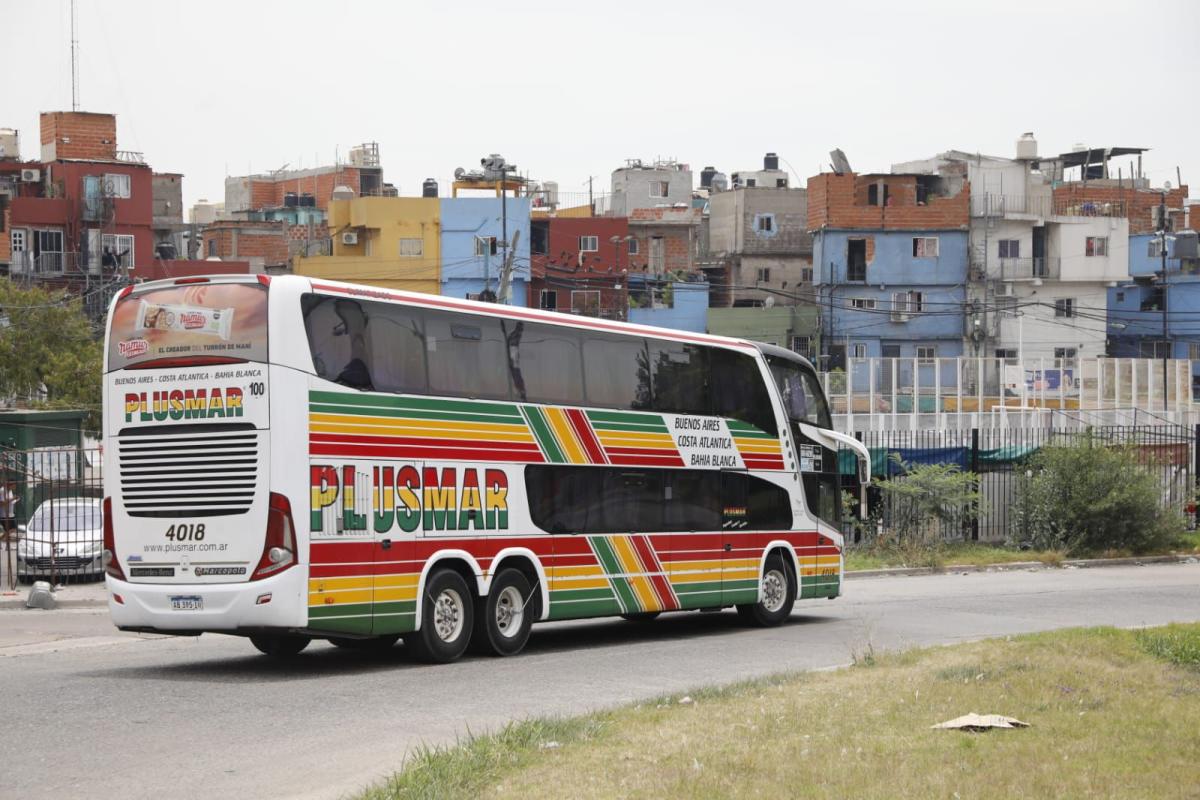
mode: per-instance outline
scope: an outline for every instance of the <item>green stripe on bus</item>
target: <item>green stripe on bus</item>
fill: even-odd
[[[309,607],[309,619],[329,617],[353,616],[360,615],[369,617],[372,613],[372,603],[350,603],[346,604],[333,604]]]
[[[726,423],[731,433],[740,438],[753,438],[776,439],[777,437],[762,430],[754,425],[731,419],[727,419]]]
[[[525,405],[522,409],[537,440],[550,463],[564,463],[566,460],[540,408]]]
[[[608,599],[574,603],[564,603],[556,604],[552,602],[548,619],[555,620],[618,615],[623,612],[615,599]]]
[[[663,431],[668,431],[665,423],[660,415],[645,413],[610,411],[587,410],[587,417],[594,423],[614,425],[650,425],[655,426]]]
[[[602,588],[578,589],[555,590],[550,592],[550,603],[564,602],[587,601],[601,599],[613,599],[613,592],[609,587]]]
[[[309,394],[310,403],[322,403],[338,405],[455,412],[462,413],[495,414],[510,416],[518,416],[518,406],[505,402],[470,401],[395,395],[389,396],[357,394],[311,390]]]
[[[321,413],[393,419],[412,419],[455,422],[470,422],[512,424],[523,424],[524,420],[520,415],[510,416],[457,413],[441,411],[403,410],[319,404],[310,404],[309,409],[310,413]]]
[[[606,573],[611,585],[625,609],[632,614],[642,610],[635,594],[626,579],[617,576],[624,572],[619,560],[606,537],[588,537]]]

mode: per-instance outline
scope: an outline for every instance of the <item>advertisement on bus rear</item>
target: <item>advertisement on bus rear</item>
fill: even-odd
[[[168,359],[215,358],[265,362],[267,358],[267,289],[256,283],[203,283],[169,287],[128,295],[118,301],[111,317],[107,369],[113,371],[156,360]]]

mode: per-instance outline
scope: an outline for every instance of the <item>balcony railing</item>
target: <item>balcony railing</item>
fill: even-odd
[[[118,161],[137,164],[145,164],[144,153],[137,151],[117,150],[115,154]]]
[[[90,266],[83,254],[72,252],[45,252],[35,255],[29,251],[11,253],[9,275],[36,278],[86,275],[100,275],[100,265]]]
[[[1006,281],[1044,279],[1057,279],[1060,275],[1061,258],[1057,257],[1030,257],[1026,258],[996,258],[988,266],[988,277]]]
[[[1027,196],[1023,195],[978,194],[971,197],[971,215],[977,217],[1002,217],[1014,215],[1026,215],[1044,218],[1049,216],[1102,217],[1125,217],[1126,207],[1124,201],[1108,201],[1102,202],[1086,200]]]

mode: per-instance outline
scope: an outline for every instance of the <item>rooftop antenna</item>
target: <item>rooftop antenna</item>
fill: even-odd
[[[72,94],[72,112],[79,112],[79,94],[78,85],[79,81],[78,58],[78,41],[76,32],[77,26],[77,11],[76,0],[71,0],[70,7],[70,47]]]

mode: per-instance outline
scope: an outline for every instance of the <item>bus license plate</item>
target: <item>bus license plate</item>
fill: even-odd
[[[170,599],[172,610],[191,611],[196,611],[203,610],[203,598],[200,596],[171,596]]]

